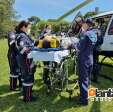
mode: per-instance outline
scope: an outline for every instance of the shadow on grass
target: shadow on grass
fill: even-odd
[[[40,79],[36,79],[34,87],[34,91],[33,93],[36,97],[37,95],[37,100],[38,101],[29,103],[25,103],[22,101],[22,97],[20,93],[21,92],[11,92],[9,91],[9,87],[8,85],[4,85],[0,86],[0,112],[32,112],[63,112],[64,110],[68,110],[72,108],[75,108],[74,111],[81,109],[81,107],[77,105],[76,106],[76,101],[71,101],[69,100],[67,95],[65,95],[62,97],[61,97],[59,92],[55,91],[54,92],[53,94],[49,95],[46,94],[46,89],[41,78]],[[99,78],[99,82],[101,83],[96,84],[92,84],[94,85],[100,89],[106,89],[109,87],[107,86],[112,87],[113,84],[108,80],[101,78]],[[98,102],[94,101],[91,107],[89,112],[101,112],[100,109],[101,107],[100,102]],[[78,110],[77,112],[79,112]],[[82,110],[81,112],[83,112]]]
[[[77,107],[75,108],[81,108],[75,104],[77,103],[72,101],[71,101],[67,98],[69,97],[61,97],[59,92],[54,92],[53,94],[49,95],[46,94],[46,89],[41,80],[37,80],[35,85],[37,88],[34,87],[34,90],[33,95],[34,93],[36,97],[37,95],[37,99],[36,102],[25,103],[22,101],[22,97],[19,91],[17,92],[10,92],[8,88],[10,88],[6,85],[0,86],[0,91],[1,89],[0,96],[0,112],[5,112],[3,111],[8,112],[61,112],[67,109],[69,109],[73,107],[73,108]]]
[[[11,92],[9,90],[9,86],[7,85],[3,85],[1,86],[0,87],[0,95],[7,93]]]

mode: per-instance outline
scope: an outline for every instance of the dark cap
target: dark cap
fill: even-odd
[[[90,18],[89,18],[85,20],[85,23],[89,25],[93,26],[94,24],[93,20]]]

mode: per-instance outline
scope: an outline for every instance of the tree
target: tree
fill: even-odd
[[[43,30],[45,26],[51,24],[52,26],[52,32],[54,33],[58,33],[62,31],[67,32],[68,28],[69,30],[69,25],[70,23],[66,21],[55,22],[51,22],[42,20],[37,24],[36,23],[35,28],[33,24],[33,26],[32,29],[33,27],[32,31],[36,33],[35,34],[36,36],[40,35],[40,34]]]
[[[87,12],[84,16],[84,18],[88,18],[93,16],[97,14],[97,12]]]
[[[11,30],[14,26],[13,25],[15,24],[12,24],[15,18],[15,13],[16,13],[13,7],[13,6],[15,2],[15,0],[0,0],[0,32],[4,34],[5,33],[6,33]]]
[[[27,19],[34,24],[37,24],[40,20],[40,18],[36,16],[32,16],[29,18]]]

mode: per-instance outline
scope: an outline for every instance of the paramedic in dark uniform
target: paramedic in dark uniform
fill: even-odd
[[[17,56],[18,54],[15,43],[16,33],[16,29],[15,27],[15,31],[9,32],[8,35],[8,45],[9,47],[7,57],[8,55],[8,59],[10,70],[10,90],[16,90],[17,86],[17,78],[19,81],[19,87],[23,86],[22,85],[21,78],[21,72],[17,62]]]
[[[100,48],[103,43],[103,37],[100,30],[98,29],[94,29],[94,30],[97,35],[97,41],[93,50],[93,66],[92,77],[92,81],[96,83],[98,83],[99,69],[100,71],[99,62],[99,55],[101,51]]]
[[[92,79],[90,79],[93,66],[93,48],[97,40],[97,36],[95,32],[94,32],[92,27],[93,25],[92,21],[91,19],[87,19],[83,24],[82,27],[82,31],[80,35],[80,40],[76,47],[76,48],[78,52],[78,71],[79,79],[80,95],[79,101],[78,103],[82,105],[88,105],[88,88],[90,84],[90,80]]]
[[[27,102],[32,101],[36,100],[35,99],[32,94],[32,90],[34,79],[34,74],[36,69],[36,65],[34,64],[32,59],[27,59],[27,56],[30,51],[34,46],[34,42],[29,35],[31,27],[31,24],[29,22],[23,21],[18,25],[18,30],[19,32],[16,40],[17,46],[19,52],[19,56],[18,58],[20,63],[18,64],[20,65],[23,79],[23,101]]]

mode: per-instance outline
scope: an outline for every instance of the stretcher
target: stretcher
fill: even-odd
[[[43,70],[43,80],[47,88],[47,93],[49,93],[55,89],[62,90],[60,91],[64,90],[68,91],[70,95],[72,94],[72,90],[69,90],[69,83],[68,85],[69,78],[69,74],[68,76],[69,70],[68,72],[69,64],[69,59],[71,59],[72,58],[70,52],[70,50],[67,50],[67,47],[73,43],[71,41],[73,40],[73,42],[76,43],[78,42],[78,39],[75,39],[74,41],[72,37],[70,41],[69,42],[69,38],[67,42],[67,38],[63,38],[65,39],[62,39],[61,46],[64,48],[36,48],[38,47],[33,48],[29,54],[28,53],[28,57],[29,59],[33,59],[34,62],[41,61],[44,63]]]
[[[40,48],[42,49],[38,48],[36,48],[32,49],[32,51],[28,54],[28,58],[32,58],[34,62],[40,61],[44,61],[47,62],[47,61],[51,62],[55,62],[60,63],[60,62],[63,58],[64,57],[68,56],[69,54],[69,50],[61,48]]]
[[[28,58],[31,59],[33,59],[34,62],[40,61],[44,62],[43,73],[43,79],[47,87],[47,90],[48,94],[51,90],[55,89],[62,90],[65,88],[68,88],[68,59],[70,58],[69,51],[69,50],[61,48],[50,48],[46,49],[40,48],[42,49],[37,48],[33,48],[31,52],[28,54]],[[44,78],[45,77],[47,78]]]

